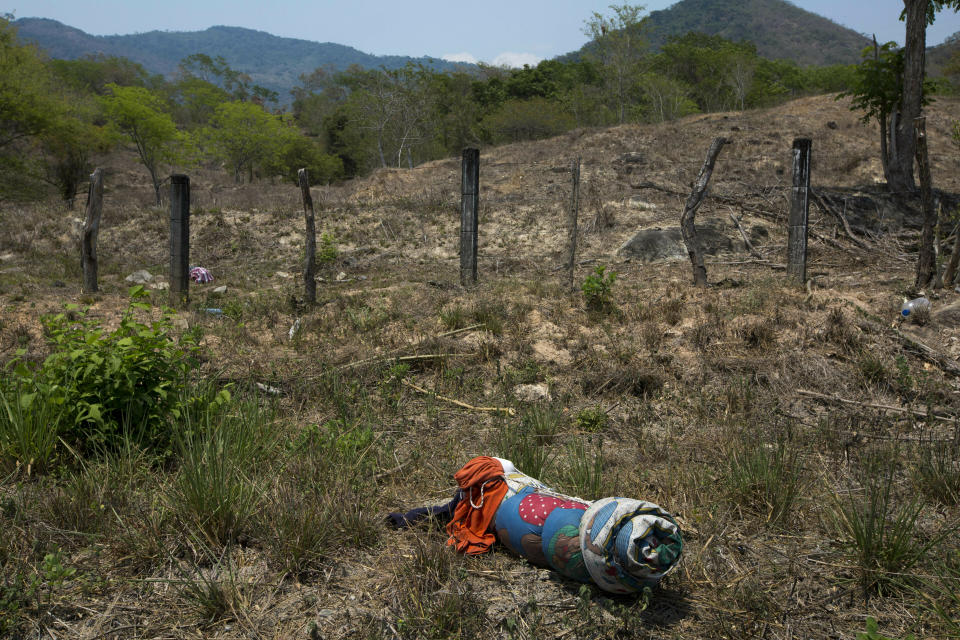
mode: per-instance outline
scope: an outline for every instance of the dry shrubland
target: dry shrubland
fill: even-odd
[[[480,284],[468,289],[458,285],[459,161],[451,158],[408,170],[385,170],[341,186],[314,188],[319,231],[332,237],[313,308],[301,301],[302,215],[296,185],[264,182],[228,188],[224,173],[199,170],[193,178],[192,261],[213,271],[215,283],[191,286],[191,304],[169,320],[174,344],[197,344],[199,361],[186,380],[190,396],[209,400],[227,388],[216,410],[183,411],[168,423],[174,433],[165,449],[147,448],[126,437],[119,446],[81,451],[55,442],[47,470],[17,456],[9,440],[0,449],[0,630],[15,637],[648,638],[850,638],[875,617],[884,636],[942,638],[960,636],[960,403],[957,378],[906,346],[893,327],[902,298],[911,296],[918,232],[911,227],[863,236],[866,250],[848,241],[834,219],[812,208],[808,288],[790,285],[784,276],[791,140],[814,138],[813,186],[837,189],[870,186],[880,177],[876,133],[830,97],[817,96],[765,111],[703,115],[661,125],[574,131],[554,139],[484,150],[481,161]],[[383,525],[385,513],[448,500],[456,468],[478,454],[503,455],[562,491],[592,499],[613,494],[648,498],[678,515],[686,538],[682,565],[647,597],[620,600],[558,578],[499,549],[484,558],[458,558],[435,527],[396,532]],[[70,323],[84,317],[111,330],[122,321],[131,271],[150,270],[153,308],[133,310],[138,322],[159,321],[165,297],[167,211],[146,206],[152,190],[129,156],[110,157],[99,247],[101,294],[79,291],[78,211],[53,203],[0,209],[0,358],[38,364],[51,353],[50,331],[40,319],[76,302]],[[639,228],[676,225],[686,193],[715,134],[733,138],[719,162],[699,222],[740,216],[764,259],[750,258],[732,224],[725,227],[733,248],[708,260],[709,289],[696,289],[686,261],[643,264],[618,257],[616,249]],[[608,307],[591,309],[562,273],[570,159],[583,157],[578,285],[600,265],[617,272]],[[926,292],[934,304],[927,323],[901,325],[898,330],[955,362],[960,351],[960,295],[948,289]],[[960,116],[960,102],[944,98],[928,108],[933,174],[939,189],[960,192],[949,124]],[[510,407],[514,414],[469,408]],[[645,181],[668,190],[631,188]]]

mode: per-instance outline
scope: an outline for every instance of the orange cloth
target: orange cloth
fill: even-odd
[[[496,539],[495,534],[489,531],[497,510],[508,490],[507,485],[503,478],[504,470],[498,459],[486,456],[480,456],[471,460],[455,474],[454,478],[465,494],[455,509],[453,519],[447,526],[447,531],[450,535],[447,545],[455,545],[458,552],[469,554],[481,554],[487,552]]]

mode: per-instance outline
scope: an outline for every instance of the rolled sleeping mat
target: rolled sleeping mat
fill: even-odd
[[[584,513],[581,521],[579,538],[583,562],[590,577],[602,590],[619,594],[632,593],[654,585],[677,565],[682,549],[681,531],[671,515],[655,504],[640,500],[610,496],[594,502]]]
[[[579,539],[579,527],[580,519],[589,506],[588,502],[562,495],[531,485],[523,488],[513,496],[504,500],[497,511],[494,524],[498,539],[511,551],[537,565],[552,568],[569,577],[585,581],[590,581],[580,558]]]

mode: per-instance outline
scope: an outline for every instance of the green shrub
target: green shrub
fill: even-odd
[[[334,262],[339,255],[339,250],[336,244],[334,236],[328,233],[323,233],[320,238],[320,242],[315,257],[317,263],[322,266]]]
[[[577,425],[580,430],[588,432],[600,432],[607,426],[608,420],[608,414],[599,406],[595,407],[585,408],[578,413],[576,419]]]
[[[606,273],[606,267],[601,265],[596,267],[593,274],[588,275],[581,286],[585,300],[587,308],[594,311],[608,311],[612,307],[613,295],[613,285],[618,274],[613,271]]]
[[[21,360],[13,363],[13,384],[21,390],[15,402],[19,407],[18,430],[22,432],[39,421],[38,412],[60,416],[60,421],[51,421],[49,429],[59,429],[64,440],[79,453],[87,453],[98,449],[115,450],[127,436],[151,451],[161,453],[167,451],[170,443],[169,417],[178,417],[183,409],[181,387],[195,364],[196,347],[188,338],[177,341],[172,335],[172,316],[166,312],[157,320],[142,323],[135,312],[150,310],[150,305],[141,301],[149,295],[140,286],[130,289],[132,300],[116,329],[109,332],[84,315],[76,305],[67,305],[66,312],[42,318],[51,352],[42,364],[34,367]],[[16,412],[7,411],[7,419]]]

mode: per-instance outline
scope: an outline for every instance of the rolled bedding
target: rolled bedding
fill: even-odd
[[[510,550],[537,565],[550,568],[571,579],[594,583],[607,592],[622,594],[632,593],[653,585],[677,566],[682,550],[681,530],[672,516],[656,504],[640,500],[620,497],[609,497],[593,502],[557,493],[537,480],[519,472],[509,460],[495,459],[504,467],[503,477],[508,489],[498,506],[492,523],[498,540]]]

